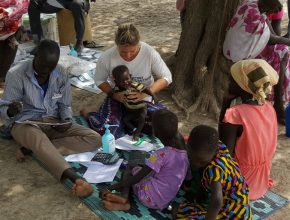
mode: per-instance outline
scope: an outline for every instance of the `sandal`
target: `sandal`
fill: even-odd
[[[105,46],[103,45],[95,43],[97,42],[92,41],[88,42],[89,41],[84,41],[83,44],[84,47],[89,48],[101,48]]]

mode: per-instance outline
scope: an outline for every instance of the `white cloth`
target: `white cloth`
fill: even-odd
[[[95,78],[95,82],[97,86],[107,81],[111,84],[112,88],[114,85],[112,75],[112,71],[116,66],[121,65],[126,65],[128,68],[133,80],[143,84],[148,87],[154,83],[153,75],[158,79],[165,79],[169,85],[172,81],[172,76],[170,71],[166,65],[157,51],[153,48],[144,42],[140,42],[141,47],[139,52],[137,56],[132,61],[128,62],[123,59],[120,55],[117,46],[112,47],[103,53],[100,57],[97,62]]]
[[[236,13],[232,19],[228,28],[225,39],[223,47],[223,52],[226,57],[234,62],[241,60],[246,59],[256,58],[263,50],[266,46],[269,40],[270,36],[270,30],[266,22],[267,16],[259,12],[257,0],[245,0],[238,8]]]
[[[48,4],[57,8],[65,8],[56,0],[47,0],[47,2]]]

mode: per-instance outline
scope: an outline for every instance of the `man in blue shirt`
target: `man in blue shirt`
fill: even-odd
[[[7,75],[3,98],[8,104],[0,106],[1,117],[6,119],[6,124],[11,130],[11,134],[16,142],[33,152],[36,156],[48,169],[55,177],[61,181],[68,179],[75,183],[73,189],[73,193],[78,196],[87,196],[91,194],[93,190],[90,184],[75,173],[64,159],[62,155],[77,153],[94,150],[101,145],[101,139],[99,134],[92,130],[72,123],[71,96],[71,88],[68,76],[61,67],[57,65],[60,54],[60,49],[56,42],[49,40],[42,40],[33,61],[24,61],[19,63],[10,70]],[[61,122],[63,125],[43,125],[35,123],[38,122],[57,123]],[[22,123],[27,120],[35,122]]]

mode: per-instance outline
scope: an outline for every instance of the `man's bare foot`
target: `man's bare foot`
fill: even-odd
[[[128,199],[119,195],[112,193],[106,193],[105,195],[104,193],[103,200],[105,200],[111,202],[117,203],[124,204],[128,203]]]
[[[93,190],[93,187],[89,183],[82,179],[77,179],[75,182],[74,186],[73,184],[72,190],[73,194],[79,197],[86,197],[92,194]]]
[[[86,108],[80,110],[80,116],[81,116],[87,119],[89,115],[90,110],[89,112],[88,109],[84,109]]]
[[[131,208],[129,202],[125,203],[126,204],[115,203],[104,200],[102,202],[102,206],[106,209],[112,211],[125,211],[130,209]]]
[[[22,152],[21,149],[18,149],[16,153],[16,160],[19,162],[24,162],[25,160],[25,156]]]

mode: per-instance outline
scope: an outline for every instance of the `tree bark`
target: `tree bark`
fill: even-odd
[[[185,111],[187,118],[194,112],[213,113],[217,118],[221,104],[223,92],[227,86],[230,67],[232,63],[225,58],[222,53],[222,47],[227,27],[240,1],[238,0],[188,0],[188,4],[186,8],[186,12],[185,19],[175,60],[176,62],[173,77],[173,92],[172,96],[177,105]]]

